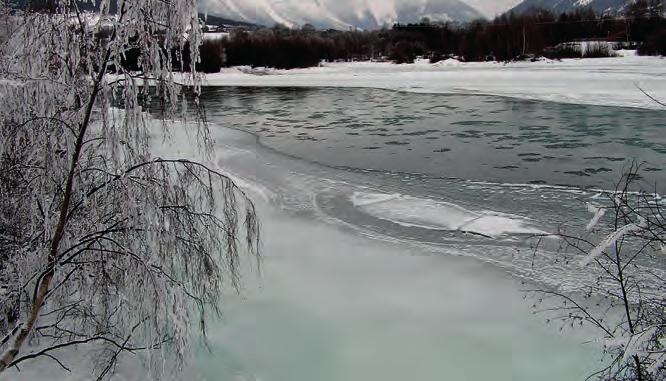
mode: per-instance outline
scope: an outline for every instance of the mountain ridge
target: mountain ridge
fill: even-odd
[[[200,15],[207,15],[221,21],[215,23],[244,26],[281,24],[290,27],[299,27],[309,23],[319,28],[350,29],[375,29],[399,23],[411,23],[418,22],[425,18],[435,21],[467,22],[486,18],[480,11],[461,0],[384,0],[380,2],[364,0],[283,0],[279,1],[261,0],[250,2],[246,0],[201,0]],[[14,0],[10,2],[19,8],[25,8],[31,4],[48,4],[50,0]],[[98,2],[92,3],[85,0],[76,0],[81,10],[94,12],[100,7]],[[109,0],[110,9],[113,14],[117,6],[117,0]]]
[[[209,13],[225,17],[263,25],[281,24],[290,27],[297,27],[306,24],[311,24],[319,28],[350,29],[348,28],[374,29],[395,23],[404,23],[417,22],[424,18],[428,18],[433,21],[453,21],[466,22],[476,19],[485,18],[481,12],[460,0],[425,0],[403,1],[390,0],[379,2],[371,2],[363,0],[285,0],[278,2],[274,2],[266,0],[256,1],[251,4],[242,0],[209,0],[204,3]]]
[[[619,12],[623,10],[626,4],[625,0],[545,0],[524,0],[509,11],[518,14],[526,13],[534,9],[544,9],[549,10],[557,14],[572,12],[578,9],[589,8],[600,14],[605,13],[610,13]]]

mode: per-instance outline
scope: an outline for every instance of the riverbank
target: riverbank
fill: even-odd
[[[261,68],[239,67],[224,69],[219,73],[206,75],[205,85],[210,86],[297,87],[335,87],[376,88],[419,93],[430,93],[492,95],[530,100],[551,101],[576,104],[601,105],[655,109],[663,108],[644,94],[639,88],[643,89],[656,98],[666,100],[666,59],[658,57],[644,57],[627,54],[621,57],[590,59],[568,59],[560,61],[515,62],[511,63],[483,62],[462,63],[453,59],[432,64],[425,60],[403,65],[376,62],[326,63],[317,68],[282,70]]]

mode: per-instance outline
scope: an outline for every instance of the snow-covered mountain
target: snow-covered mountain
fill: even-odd
[[[570,12],[581,7],[589,7],[598,13],[616,12],[621,11],[624,7],[627,0],[524,0],[512,9],[513,12],[518,14],[526,12],[532,9],[537,9],[537,8],[550,10],[557,14],[559,13]]]
[[[372,29],[397,22],[405,23],[418,21],[425,17],[433,21],[468,21],[484,17],[479,11],[460,0],[384,0],[380,1],[368,0],[256,0],[252,1],[242,0],[204,0],[204,6],[208,12],[229,18],[265,25],[271,25],[278,23],[292,27],[309,23],[321,28],[330,28],[347,29],[351,27],[366,29]]]

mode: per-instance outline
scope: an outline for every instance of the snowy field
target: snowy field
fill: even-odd
[[[353,63],[329,63],[316,68],[286,70],[240,67],[225,69],[220,73],[207,75],[206,84],[212,86],[334,87],[355,87],[376,88],[425,93],[477,94],[505,96],[531,100],[538,100],[582,104],[656,108],[661,107],[644,95],[637,87],[642,88],[657,98],[666,100],[666,60],[658,57],[638,57],[629,52],[623,52],[623,58],[571,59],[560,61],[521,62],[508,64],[491,62],[473,63],[462,63],[453,59],[432,64],[424,60],[412,64],[398,65],[390,63],[361,62]]]

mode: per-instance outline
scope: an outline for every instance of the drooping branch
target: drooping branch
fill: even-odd
[[[108,36],[69,0],[53,0],[64,5],[52,14],[26,14],[11,41],[0,46],[0,76],[11,79],[13,85],[0,81],[0,135],[0,192],[8,192],[0,224],[8,220],[7,241],[0,236],[0,276],[12,281],[7,307],[16,317],[8,320],[16,330],[6,337],[4,367],[43,356],[67,368],[49,348],[66,349],[90,338],[104,337],[122,345],[116,346],[99,339],[86,344],[106,348],[91,355],[102,378],[112,375],[118,357],[134,348],[169,345],[172,350],[155,352],[160,359],[172,352],[179,362],[186,358],[195,323],[200,322],[197,333],[205,336],[205,321],[208,311],[219,312],[219,299],[228,282],[238,289],[239,247],[246,246],[250,253],[258,254],[259,237],[255,206],[232,179],[193,158],[181,160],[151,159],[156,125],[144,108],[151,107],[150,97],[158,97],[166,111],[158,117],[187,117],[187,107],[180,108],[190,91],[174,81],[173,68],[184,46],[189,42],[191,60],[196,66],[200,36],[195,0],[149,0],[123,1],[123,15],[110,17],[113,33]],[[204,155],[212,147],[204,119],[197,118],[197,143],[203,145]],[[142,74],[132,73],[124,61],[129,50],[139,52]],[[192,92],[196,98],[201,77],[191,72]],[[129,340],[131,327],[146,316],[151,316]],[[138,76],[154,79],[153,86],[134,78]],[[109,72],[114,72],[114,79],[106,81]]]

